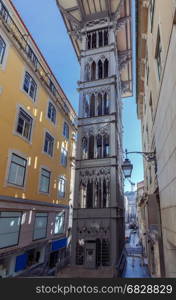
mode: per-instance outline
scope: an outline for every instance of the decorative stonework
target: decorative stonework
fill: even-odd
[[[80,181],[85,184],[87,184],[89,180],[90,181],[96,181],[98,177],[99,178],[104,178],[108,180],[109,182],[110,180],[110,168],[106,167],[108,168],[103,167],[105,168],[88,169],[85,169],[80,171]]]
[[[102,135],[110,135],[110,124],[107,124],[103,126],[100,123],[99,125],[93,126],[90,127],[86,129],[86,126],[82,131],[82,137],[87,137],[91,135],[94,135],[95,136],[99,134]]]

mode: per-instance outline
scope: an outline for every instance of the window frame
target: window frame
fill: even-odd
[[[35,217],[33,229],[33,233],[32,240],[35,241],[45,239],[47,238],[47,232],[48,224],[48,212],[41,212],[39,211],[35,213]],[[47,218],[46,227],[45,236],[43,237],[38,238],[34,238],[35,232],[36,218],[39,217],[41,218],[42,216],[38,216],[36,215],[39,214],[46,214],[47,216],[43,216],[43,217],[43,218]]]
[[[7,184],[14,187],[19,188],[20,188],[24,189],[26,180],[27,168],[28,163],[28,159],[13,151],[12,151],[10,155],[8,166],[7,180]],[[12,182],[9,181],[10,171],[12,163],[12,159],[13,155],[18,157],[24,160],[25,161],[26,161],[25,167],[22,166],[24,170],[23,183],[23,185],[16,184]],[[14,163],[17,165],[20,165],[16,163]]]
[[[43,166],[40,168],[39,184],[39,193],[46,194],[44,195],[49,195],[50,193],[51,179],[51,171],[47,168]],[[49,178],[48,186],[47,193],[46,191],[42,191],[41,188],[41,182],[42,176],[46,177],[44,178]],[[43,170],[49,173],[49,177],[45,176],[46,175],[42,175],[42,170]]]
[[[25,141],[30,142],[31,142],[32,138],[32,134],[34,119],[23,107],[19,106],[18,105],[17,117],[16,115],[15,131],[15,135],[16,133],[19,137],[24,139]],[[31,122],[30,127],[29,131],[30,130],[29,138],[28,138],[23,135],[26,122],[23,125],[23,133],[18,132],[19,121],[20,117],[20,113],[21,113],[27,116],[30,120]]]
[[[63,145],[61,148],[61,155],[60,162],[62,166],[66,168],[68,163],[68,151]]]
[[[19,227],[18,234],[17,243],[9,245],[4,247],[0,247],[0,251],[1,249],[5,249],[19,245],[20,236],[21,228],[22,216],[22,212],[20,211],[0,211],[0,219],[3,218],[17,218],[21,219],[18,221],[20,222]],[[1,213],[10,213],[14,214],[17,213],[21,216],[16,217],[18,216],[3,216],[2,218]]]
[[[22,86],[23,91],[27,94],[30,99],[32,99],[33,102],[36,102],[37,94],[38,86],[36,81],[32,75],[27,71],[29,70],[25,70],[24,75]],[[34,95],[32,97],[30,93],[31,93],[31,88],[33,83],[34,85],[34,92],[33,90]],[[27,79],[28,81],[28,88],[27,85],[26,86],[26,90],[25,87],[25,83]],[[27,78],[28,76],[28,80]]]
[[[65,176],[63,175],[62,175],[58,177],[57,188],[57,199],[61,198],[65,198],[66,194],[66,183],[67,181]],[[59,189],[60,181],[63,181],[64,183],[64,192],[63,192],[60,190]],[[61,185],[62,187],[62,184]]]
[[[63,127],[63,135],[65,138],[65,139],[69,140],[70,134],[70,129],[68,123],[65,121],[64,120]],[[65,124],[67,129],[66,135],[65,132]]]
[[[158,27],[157,37],[156,44],[155,57],[157,69],[158,77],[159,81],[161,80],[162,70],[163,72],[162,59],[162,50],[163,52],[161,40],[160,28]]]
[[[151,28],[151,34],[153,30],[154,19],[155,9],[155,0],[150,0],[150,10],[149,8],[150,14],[150,18],[151,24],[150,22]]]
[[[44,133],[44,142],[43,149],[43,153],[49,156],[49,157],[53,157],[54,155],[54,148],[55,140],[53,136],[54,135],[49,134],[51,133],[46,130]],[[52,148],[52,154],[51,154],[47,151],[45,151],[46,135],[47,137],[47,135],[51,137],[53,141]]]
[[[65,219],[66,215],[65,211],[59,211],[61,212],[57,212],[55,216],[54,231],[54,235],[63,235],[65,232]],[[62,224],[63,229],[62,232],[55,233],[56,219],[60,213],[61,217],[60,215],[61,219],[63,215],[64,220],[63,221],[63,226]]]
[[[52,123],[55,125],[56,125],[57,117],[57,111],[56,107],[53,103],[53,102],[49,100],[48,102],[47,113],[47,119]],[[55,120],[51,120],[53,119],[50,117],[49,117],[48,113],[49,115],[49,107],[51,104],[55,111]],[[53,113],[52,111],[51,115]]]

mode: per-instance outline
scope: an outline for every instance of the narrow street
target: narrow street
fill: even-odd
[[[127,262],[124,271],[122,275],[122,278],[146,278],[150,277],[147,267],[144,265],[142,257],[142,248],[139,244],[139,240],[137,232],[135,233],[132,232],[131,235],[129,243],[126,244],[127,256]]]

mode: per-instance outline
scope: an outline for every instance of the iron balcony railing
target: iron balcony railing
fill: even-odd
[[[32,63],[34,70],[39,77],[40,79],[45,85],[50,92],[51,92],[59,106],[70,119],[73,126],[75,126],[75,121],[74,119],[75,117],[71,115],[71,113],[67,105],[64,100],[61,96],[53,82],[54,78],[53,75],[47,71],[45,69],[40,62],[31,47],[27,42],[28,34],[23,34],[18,27],[10,15],[9,12],[2,1],[0,0],[0,19],[6,29],[12,36],[15,41],[23,52],[27,59]]]

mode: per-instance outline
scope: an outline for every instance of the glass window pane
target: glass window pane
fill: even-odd
[[[56,215],[55,226],[54,233],[56,234],[60,234],[64,232],[64,222],[65,214],[66,213],[62,212]]]
[[[8,247],[13,245],[17,245],[18,243],[19,232],[20,228],[21,218],[21,213],[5,212],[6,213],[2,213],[4,212],[0,213],[0,248]],[[10,217],[10,215],[14,215],[14,216]],[[4,214],[4,218],[3,216]],[[15,215],[16,214],[16,217]]]
[[[36,214],[35,222],[34,231],[34,240],[37,239],[45,238],[46,237],[47,225],[47,216],[40,216]]]

